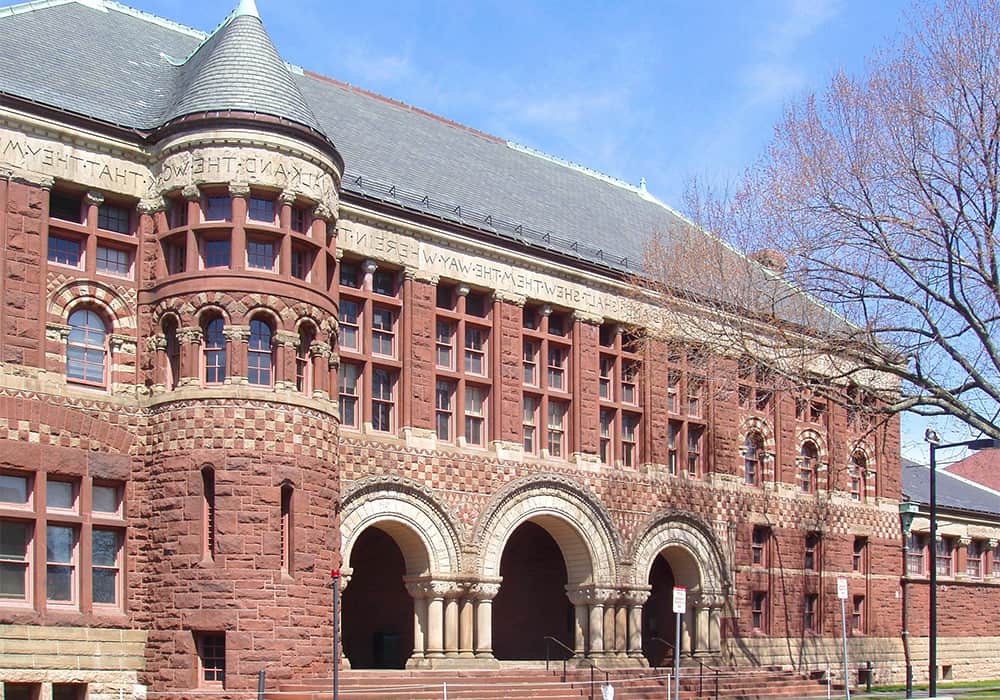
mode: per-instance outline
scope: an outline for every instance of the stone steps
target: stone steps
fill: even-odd
[[[525,700],[531,698],[562,700],[600,699],[605,677],[603,672],[595,673],[592,689],[590,671],[586,669],[568,670],[564,678],[560,667],[549,670],[508,668],[500,670],[432,670],[410,671],[352,670],[341,672],[339,694],[343,700],[439,700],[443,698],[446,683],[448,700]],[[774,698],[799,698],[826,697],[825,686],[793,673],[776,669],[727,669],[718,679],[718,698],[725,700],[766,700]],[[612,671],[608,679],[615,690],[615,700],[663,700],[666,696],[664,669]],[[278,691],[267,694],[268,700],[325,700],[331,696],[331,682],[318,680],[283,683]],[[716,690],[714,673],[707,672],[700,683],[697,670],[688,668],[682,672],[681,693],[683,700],[714,700]]]

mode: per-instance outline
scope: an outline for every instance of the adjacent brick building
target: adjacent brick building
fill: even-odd
[[[109,2],[50,0],[0,8],[0,542],[0,673],[10,693],[101,694],[254,688],[259,669],[273,679],[331,675],[330,569],[343,571],[343,662],[357,667],[495,667],[498,660],[543,659],[546,635],[605,666],[640,667],[663,658],[674,621],[668,605],[674,584],[689,589],[682,654],[724,664],[780,664],[806,670],[838,665],[836,578],[848,577],[852,656],[874,662],[880,679],[902,675],[898,427],[872,426],[815,396],[771,389],[748,378],[728,392],[709,362],[668,335],[633,326],[638,302],[629,283],[649,234],[676,223],[675,213],[640,189],[283,63],[247,0],[210,35]]]

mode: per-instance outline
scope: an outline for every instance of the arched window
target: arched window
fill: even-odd
[[[177,387],[180,377],[180,345],[177,334],[178,326],[176,319],[169,317],[163,321],[163,330],[166,346],[165,350],[167,363],[167,388],[172,389]]]
[[[849,487],[852,500],[861,502],[866,500],[866,484],[867,458],[862,452],[854,452],[851,457],[848,469]]]
[[[817,484],[818,449],[813,441],[805,441],[802,445],[800,452],[799,466],[800,488],[803,493],[811,493],[815,491]]]
[[[765,454],[763,437],[757,432],[753,431],[747,434],[743,447],[744,467],[744,475],[745,483],[751,485],[758,485],[762,479]]]
[[[203,327],[203,345],[204,379],[205,384],[211,385],[223,383],[226,372],[225,339],[223,332],[224,328],[224,322],[222,318],[217,316],[207,321]]]
[[[250,323],[250,329],[247,366],[247,378],[249,383],[255,385],[270,386],[272,382],[273,351],[272,346],[272,329],[268,323],[260,319],[253,319]]]
[[[296,348],[296,389],[301,393],[312,394],[312,373],[310,365],[311,353],[310,349],[315,337],[315,328],[309,323],[301,325],[299,332],[299,338]]]
[[[99,386],[106,386],[107,378],[107,328],[101,316],[91,309],[80,309],[71,313],[68,320],[70,330],[67,342],[66,363],[66,375],[68,380],[77,383]]]

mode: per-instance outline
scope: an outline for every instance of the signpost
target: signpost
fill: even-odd
[[[682,617],[686,611],[686,588],[675,586],[673,589],[673,602],[672,609],[675,614],[676,620],[676,627],[674,651],[674,667],[675,687],[674,700],[679,700],[680,696],[680,685],[679,662],[681,639],[681,623]]]
[[[845,696],[846,700],[850,700],[848,647],[847,643],[845,602],[848,596],[848,582],[846,577],[837,577],[837,596],[840,602],[842,621],[843,652],[844,674],[844,682]]]

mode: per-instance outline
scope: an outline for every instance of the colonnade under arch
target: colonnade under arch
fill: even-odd
[[[447,510],[418,486],[396,482],[389,484],[366,483],[346,496],[341,519],[344,644],[346,663],[357,667],[489,667],[508,660],[545,659],[545,637],[549,637],[552,656],[599,660],[602,666],[642,666],[660,661],[668,653],[664,640],[673,640],[673,614],[668,608],[672,584],[686,587],[689,606],[682,619],[682,654],[686,656],[718,655],[721,651],[720,616],[729,589],[723,553],[710,529],[688,513],[663,513],[649,520],[627,550],[623,547],[606,512],[582,491],[550,483],[527,485],[496,496],[469,537],[457,528]]]

